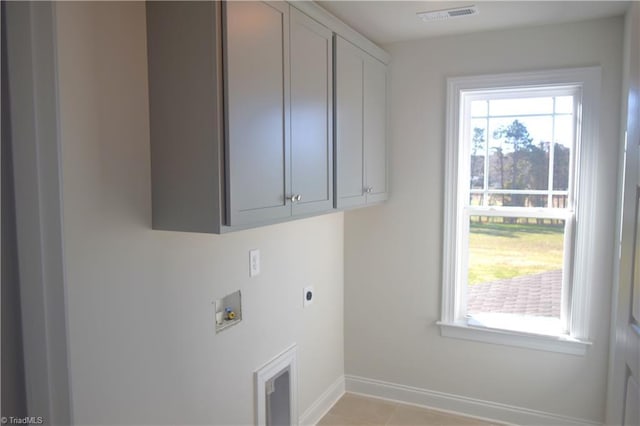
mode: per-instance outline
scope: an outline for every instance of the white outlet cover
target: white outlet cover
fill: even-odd
[[[250,277],[254,277],[260,274],[260,251],[257,249],[253,249],[249,251],[250,262],[250,266],[249,273]]]
[[[313,287],[309,286],[310,287],[305,287],[303,290],[303,307],[306,307],[312,304],[315,298],[315,295]],[[312,296],[308,297],[309,293]]]

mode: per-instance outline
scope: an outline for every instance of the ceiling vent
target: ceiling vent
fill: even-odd
[[[477,6],[472,5],[470,6],[457,8],[425,12],[418,12],[417,16],[424,21],[430,21],[443,20],[455,18],[465,17],[475,15],[479,13]]]

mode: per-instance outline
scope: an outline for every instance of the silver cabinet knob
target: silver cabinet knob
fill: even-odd
[[[365,192],[368,193],[372,193],[373,191],[373,187],[369,186],[365,188]]]
[[[287,198],[292,202],[297,202],[301,201],[302,197],[300,194],[294,194]]]
[[[296,197],[296,201],[299,202],[302,200],[302,197],[299,193]]]

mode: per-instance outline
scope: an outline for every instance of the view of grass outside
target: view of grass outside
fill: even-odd
[[[515,223],[508,223],[508,218],[481,218],[473,216],[470,224],[469,247],[468,285],[491,282],[544,272],[558,270],[563,268],[563,251],[564,225],[563,221],[544,220],[537,223],[536,219],[522,219],[514,220]]]

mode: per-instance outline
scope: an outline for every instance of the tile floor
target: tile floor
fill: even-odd
[[[489,426],[498,424],[474,419],[398,403],[350,394],[345,394],[319,422],[318,426],[380,425],[411,425],[416,426],[420,425],[439,426]]]

